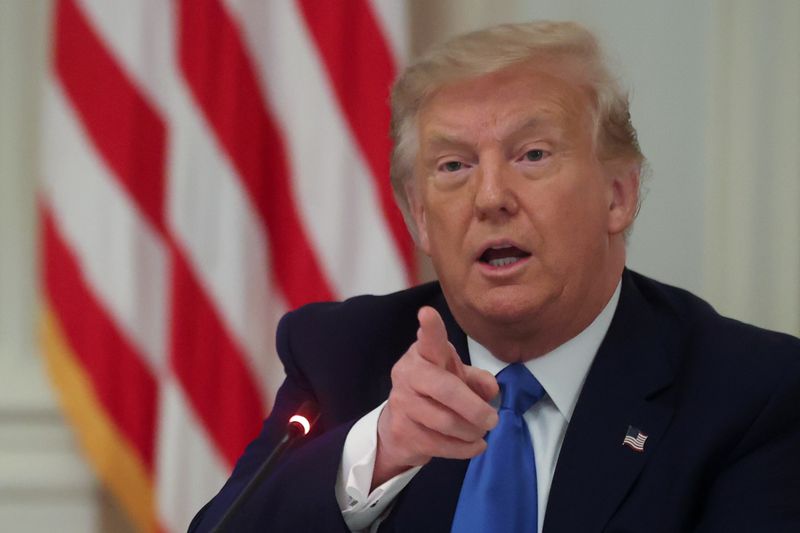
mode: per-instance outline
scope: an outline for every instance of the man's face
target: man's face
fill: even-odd
[[[454,315],[469,334],[481,336],[470,327],[513,325],[543,319],[548,326],[580,319],[582,314],[599,312],[598,299],[607,299],[609,269],[616,269],[617,280],[625,259],[621,233],[631,222],[634,210],[628,204],[622,214],[618,204],[633,201],[627,186],[597,159],[591,103],[587,93],[552,67],[547,70],[530,66],[517,66],[474,79],[453,83],[442,88],[421,107],[418,117],[419,150],[415,164],[415,184],[409,188],[410,203],[418,227],[420,247],[430,256]],[[611,246],[611,238],[619,241],[621,246]]]

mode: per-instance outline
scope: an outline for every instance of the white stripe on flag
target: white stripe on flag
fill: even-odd
[[[43,181],[47,199],[60,230],[76,257],[92,291],[156,374],[165,366],[165,354],[167,279],[167,253],[156,231],[135,207],[88,140],[79,120],[64,96],[58,80],[52,78],[45,85],[43,143]]]
[[[410,57],[410,51],[408,41],[407,25],[408,11],[408,3],[395,0],[369,0],[375,14],[380,27],[388,41],[391,50],[398,64],[398,68],[402,66],[405,58]]]
[[[275,316],[285,310],[285,306],[269,284],[270,260],[265,232],[240,181],[190,97],[189,91],[182,79],[175,79],[179,89],[173,99],[169,117],[172,135],[170,144],[167,200],[168,224],[181,250],[219,311],[220,317],[246,355],[248,363],[263,385],[272,370],[269,366],[273,332],[269,328]],[[265,397],[271,397],[275,391],[265,391]]]
[[[170,78],[171,60],[175,53],[174,14],[175,9],[173,3],[160,0],[117,1],[99,0],[77,0],[95,30],[101,37],[119,65],[136,83],[141,93],[162,113],[169,105],[168,97],[165,90],[165,81]]]
[[[380,207],[373,179],[340,112],[312,38],[306,28],[294,2],[249,3],[242,0],[228,0],[228,4],[241,25],[251,55],[255,62],[267,103],[280,125],[286,144],[297,205],[311,240],[338,296],[398,290],[407,284],[404,266]]]
[[[159,447],[156,466],[157,504],[160,520],[168,531],[179,532],[186,531],[193,516],[222,486],[229,474],[229,469],[224,459],[220,457],[211,445],[212,438],[203,430],[203,426],[195,416],[172,375],[162,380],[159,425],[163,445]]]

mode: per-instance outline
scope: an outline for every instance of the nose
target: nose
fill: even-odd
[[[492,222],[500,221],[512,217],[517,213],[519,206],[516,194],[513,188],[513,180],[512,171],[506,162],[484,164],[480,167],[474,201],[475,216],[480,220],[484,220]]]

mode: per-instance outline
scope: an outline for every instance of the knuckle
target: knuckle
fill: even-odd
[[[402,438],[404,433],[401,427],[397,424],[390,424],[388,428],[387,427],[389,438],[394,442],[403,442]]]
[[[389,396],[387,401],[387,405],[384,411],[384,416],[389,412],[398,412],[402,411],[401,405],[401,401],[399,397],[399,393],[396,389],[392,389]]]
[[[404,359],[401,359],[393,366],[390,375],[391,379],[393,383],[401,383],[405,380],[409,373],[408,364]]]
[[[408,406],[408,402],[404,394],[396,389],[393,389],[389,396],[387,405],[391,412],[390,425],[392,426],[403,425],[409,412]]]
[[[390,374],[392,381],[401,380],[405,379],[409,374],[413,374],[419,365],[417,360],[419,359],[417,349],[417,343],[415,342],[406,352],[392,367]]]

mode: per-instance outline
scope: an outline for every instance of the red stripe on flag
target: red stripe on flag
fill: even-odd
[[[389,179],[389,165],[391,146],[389,135],[390,113],[388,102],[390,88],[396,73],[396,65],[370,5],[363,0],[340,0],[334,8],[322,8],[317,0],[298,0],[305,20],[314,38],[341,107],[367,161],[374,179],[383,212],[405,264],[410,281],[414,282],[416,267],[413,244],[400,212],[395,203]]]
[[[134,347],[118,328],[92,293],[80,270],[77,259],[62,238],[50,213],[45,209],[41,209],[43,258],[43,276],[47,294],[73,350],[91,380],[98,397],[120,431],[131,443],[141,456],[143,463],[152,471],[158,389],[155,377],[145,365]]]
[[[255,437],[265,414],[265,403],[248,368],[243,365],[244,357],[232,340],[218,317],[214,307],[180,253],[173,248],[172,312],[171,359],[172,366],[197,413],[223,455],[232,465],[242,452],[246,444]]]
[[[72,104],[81,119],[83,127],[108,166],[154,225],[163,232],[164,224],[164,192],[165,126],[158,114],[143,97],[106,48],[104,43],[72,0],[61,0],[57,4],[55,18],[55,69]]]
[[[179,53],[182,70],[204,115],[213,128],[220,143],[231,159],[258,213],[266,225],[275,277],[291,308],[312,301],[333,299],[333,293],[307,237],[294,203],[284,145],[273,118],[265,107],[253,69],[235,26],[217,0],[181,0]]]

